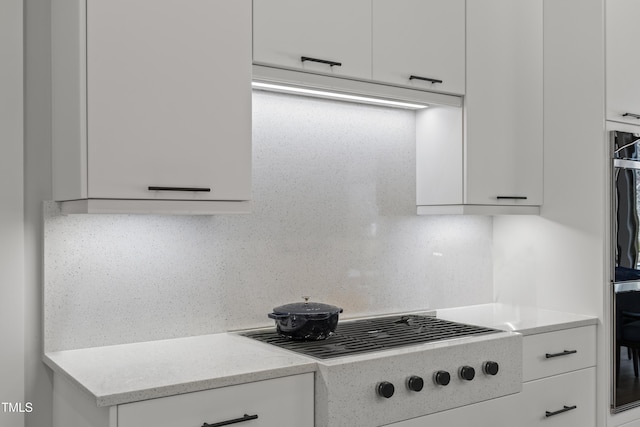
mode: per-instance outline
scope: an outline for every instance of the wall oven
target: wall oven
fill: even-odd
[[[611,250],[612,262],[611,292],[612,356],[612,372],[611,412],[616,413],[640,405],[640,379],[639,375],[640,353],[640,176],[640,134],[618,131],[610,131],[612,168],[611,216],[612,246]]]

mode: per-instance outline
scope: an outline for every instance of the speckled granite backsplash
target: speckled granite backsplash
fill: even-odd
[[[490,217],[419,217],[415,215],[415,144],[414,113],[407,111],[258,92],[254,94],[253,134],[253,214],[231,216],[60,215],[56,203],[45,203],[45,351],[50,351],[196,335],[273,324],[265,315],[275,306],[299,300],[302,295],[345,308],[343,318],[372,314],[485,303],[492,301],[492,221]]]

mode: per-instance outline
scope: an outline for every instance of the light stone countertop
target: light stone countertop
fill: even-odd
[[[319,363],[327,364],[344,363],[344,359],[333,362],[321,361],[231,333],[221,333],[208,335],[45,353],[43,360],[56,373],[64,376],[83,389],[96,399],[97,406],[108,406],[173,395],[317,371]],[[598,324],[596,317],[531,308],[517,307],[499,304],[485,304],[473,306],[437,310],[437,318],[488,327],[527,335]],[[398,349],[399,353],[407,353],[408,349]],[[438,342],[424,345],[438,347]],[[372,355],[364,355],[365,360]]]
[[[461,323],[466,323],[508,331],[517,332],[525,336],[590,325],[598,325],[598,317],[527,307],[521,307],[495,303],[463,307],[436,310],[438,318]]]
[[[109,406],[154,398],[311,372],[316,371],[316,363],[312,359],[240,336],[228,333],[200,336],[45,353],[44,361],[56,374],[61,374],[82,388],[95,398],[98,406]]]

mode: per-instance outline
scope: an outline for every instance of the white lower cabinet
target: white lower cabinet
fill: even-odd
[[[244,423],[249,427],[280,427],[285,426],[312,427],[314,422],[313,373],[303,376],[287,377],[173,396],[121,405],[118,408],[118,427],[139,427],[145,425],[157,427],[193,426],[201,427],[203,424],[220,425],[232,424],[240,426]]]
[[[198,427],[232,425],[242,427],[314,427],[314,373],[303,374],[159,398],[118,405],[113,407],[97,407],[93,399],[63,378],[58,376],[54,377],[54,427],[139,427],[143,426],[164,427]]]
[[[516,405],[518,425],[522,426],[581,427],[595,427],[596,423],[595,402],[595,390],[596,372],[595,367],[585,369],[530,382],[524,383],[522,393]]]

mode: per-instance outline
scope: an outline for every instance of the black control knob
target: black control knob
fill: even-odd
[[[491,361],[486,361],[483,366],[483,370],[486,375],[492,375],[492,376],[497,374],[499,370],[499,365],[497,362]]]
[[[441,370],[434,373],[433,379],[435,383],[435,384],[439,385],[444,386],[448,385],[450,382],[450,376],[449,372]]]
[[[460,378],[464,380],[469,381],[473,380],[475,376],[475,370],[473,367],[469,366],[462,366],[459,370],[459,374]]]
[[[407,388],[412,391],[418,392],[422,390],[424,386],[424,382],[422,378],[418,376],[412,376],[407,379]]]
[[[385,398],[389,398],[393,396],[395,389],[394,385],[392,383],[385,381],[381,381],[377,386],[377,391],[378,395]]]

